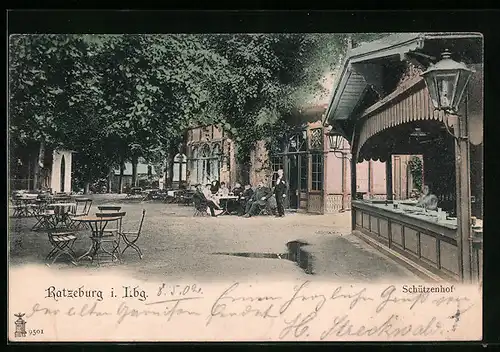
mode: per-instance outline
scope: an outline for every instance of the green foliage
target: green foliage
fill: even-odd
[[[229,133],[234,136],[239,146],[238,158],[240,162],[248,162],[250,151],[254,148],[256,140],[266,140],[268,149],[273,150],[277,148],[277,143],[294,127],[295,121],[291,121],[290,116],[316,98],[324,98],[329,92],[321,84],[327,73],[332,73],[344,57],[347,47],[348,34],[329,34],[308,33],[304,34],[229,34],[205,37],[205,44],[230,64],[219,67],[219,82],[213,95],[219,111],[224,117],[224,125]],[[379,38],[380,34],[352,34],[354,42]]]
[[[239,144],[239,161],[246,161],[257,140],[267,140],[270,148],[291,129],[289,117],[307,102],[311,97],[328,93],[321,87],[320,79],[338,65],[346,49],[347,34],[242,34],[196,35],[179,34],[175,35],[19,35],[10,37],[9,87],[10,99],[10,119],[9,132],[11,145],[21,146],[43,141],[48,146],[75,150],[75,177],[90,182],[105,176],[111,167],[118,167],[120,162],[139,156],[158,162],[183,139],[184,130],[193,126],[219,124]],[[354,41],[363,39],[361,35],[353,35]]]

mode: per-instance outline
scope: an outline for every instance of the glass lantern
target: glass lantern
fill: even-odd
[[[466,88],[469,80],[474,71],[470,69],[463,63],[459,63],[451,59],[451,53],[446,50],[442,55],[442,60],[431,66],[422,74],[428,88],[429,94],[433,105],[436,110],[443,110],[452,113],[456,113],[462,100]]]
[[[343,138],[341,134],[337,132],[331,131],[326,134],[327,135],[329,140],[329,144],[330,150],[340,150],[341,148]]]

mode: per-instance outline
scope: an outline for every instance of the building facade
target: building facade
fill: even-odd
[[[17,156],[9,166],[10,176],[10,186],[11,190],[48,190],[54,193],[72,193],[72,154],[75,152],[68,150],[55,150],[50,148],[46,148],[42,145],[32,149],[33,152],[24,153],[24,151],[18,151]]]
[[[236,182],[243,183],[246,178],[253,187],[261,182],[273,188],[277,170],[283,169],[289,188],[285,204],[287,210],[320,214],[333,213],[349,210],[351,198],[350,177],[350,154],[348,141],[344,139],[340,153],[331,150],[321,120],[316,121],[305,123],[281,140],[277,151],[269,152],[264,141],[256,141],[255,149],[251,152],[249,165],[241,165],[236,161],[237,144],[226,136],[222,130],[216,126],[197,127],[187,132],[187,166],[186,179],[187,185],[204,184],[217,180],[233,187]],[[359,195],[369,198],[383,198],[386,194],[385,163],[377,161],[365,161],[357,165],[358,191]],[[404,178],[400,187],[394,187],[395,197],[400,198],[407,197],[412,187],[406,184],[411,178],[407,177],[407,156],[402,156],[394,163],[396,175],[403,174]]]
[[[186,181],[187,185],[204,184],[211,183],[214,179],[232,186],[236,182],[241,182],[237,177],[235,150],[235,145],[233,141],[225,136],[224,131],[216,125],[207,126],[194,128],[187,131],[186,151],[187,163]]]

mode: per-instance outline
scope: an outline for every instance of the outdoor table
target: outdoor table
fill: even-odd
[[[98,209],[102,212],[118,212],[120,211],[122,207],[121,206],[113,205],[101,205],[103,206],[98,206]]]
[[[178,190],[169,190],[168,192],[167,190],[167,195],[171,197],[175,197],[176,196],[176,192],[178,192]]]
[[[27,197],[17,197],[13,199],[14,211],[13,217],[27,217],[31,215],[32,215],[31,209],[31,205],[32,205],[35,199],[33,198]]]
[[[240,197],[234,196],[223,196],[219,197],[219,204],[221,204],[223,209],[223,212],[219,215],[228,215],[230,214],[228,210],[228,204],[231,202],[237,202],[239,198]]]
[[[115,254],[108,251],[103,247],[101,245],[105,228],[109,222],[120,220],[121,218],[120,216],[110,217],[82,216],[75,219],[77,221],[88,224],[91,230],[91,235],[90,237],[92,241],[90,248],[82,255],[78,258],[78,262],[79,261],[84,258],[89,258],[93,262],[95,257],[98,259],[98,257],[100,251],[110,255],[118,260],[118,258]]]
[[[168,190],[166,191],[166,195],[165,202],[168,203],[172,203],[178,201],[177,192],[178,194],[179,190]]]
[[[54,213],[50,216],[49,223],[55,228],[61,223],[67,226],[69,226],[71,222],[70,215],[75,212],[76,208],[76,203],[51,203],[46,207],[52,208]]]

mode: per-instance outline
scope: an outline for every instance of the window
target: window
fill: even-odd
[[[214,180],[219,180],[220,176],[220,160],[219,156],[220,152],[220,144],[214,144],[212,148],[210,144],[204,144],[198,148],[194,147],[192,150],[192,157],[190,160],[190,177],[191,183],[195,183],[204,184],[209,183]],[[175,176],[177,177],[186,178],[185,174],[186,172],[184,165]],[[182,154],[182,164],[186,165],[186,157]],[[181,160],[177,161],[181,163]],[[178,163],[173,165],[179,165]]]
[[[274,156],[272,157],[271,158],[271,164],[273,173],[272,178],[272,186],[274,187],[276,183],[277,177],[278,177],[276,173],[278,169],[283,169],[283,157],[279,156]]]
[[[220,179],[219,170],[220,172],[220,163],[219,159],[220,155],[220,148],[219,144],[215,144],[213,147],[210,160],[210,170],[211,172],[209,176],[211,181]]]
[[[321,154],[311,154],[312,158],[312,168],[311,172],[312,180],[312,190],[322,190],[323,188],[323,155]]]
[[[198,161],[199,163],[198,156],[198,149],[193,147],[192,151],[190,163],[190,179],[191,183],[200,183],[199,177],[198,166]]]
[[[186,168],[187,164],[186,160],[187,160],[186,156],[183,154],[178,154],[174,157],[173,174],[173,182],[187,181],[186,180]],[[148,173],[149,175],[150,166],[148,166]]]

